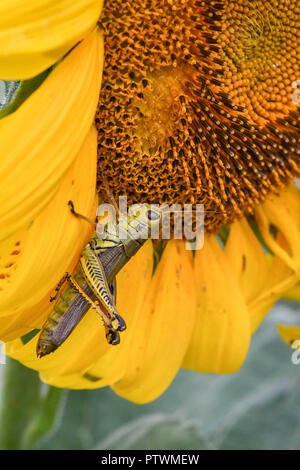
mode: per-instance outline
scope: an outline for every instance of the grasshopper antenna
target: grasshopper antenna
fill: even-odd
[[[68,201],[68,206],[70,206],[70,210],[71,212],[75,217],[80,218],[93,225],[96,227],[96,225],[97,225],[95,221],[93,221],[87,217],[82,214],[81,214],[76,211],[75,210],[73,201],[69,200],[71,201]]]

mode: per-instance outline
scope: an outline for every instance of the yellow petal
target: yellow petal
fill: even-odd
[[[37,358],[36,353],[36,346],[38,335],[24,345],[20,339],[13,340],[5,344],[5,350],[6,354],[19,361],[26,366],[39,371],[49,377],[49,382],[59,380],[60,376],[69,378],[69,382],[71,382],[70,377],[77,372],[85,369],[99,357],[105,351],[108,346],[105,339],[103,324],[96,311],[90,310],[83,318],[66,341],[54,352],[42,358]],[[70,388],[67,383],[66,387]]]
[[[288,299],[286,300],[299,301],[300,299],[300,283],[298,283],[292,287],[284,293],[284,298]]]
[[[299,242],[300,236],[300,191],[295,185],[291,185],[281,191],[279,196],[272,195],[267,201],[256,209],[256,215],[260,229],[265,241],[274,254],[280,258],[283,262],[300,277],[300,246]],[[276,237],[272,233],[272,229],[276,228],[277,232]]]
[[[281,325],[277,325],[277,328],[280,335],[285,342],[290,346],[295,349],[299,349],[300,347],[300,326]]]
[[[0,5],[0,78],[5,80],[16,79],[25,79],[36,75],[56,62],[72,47],[86,35],[95,26],[100,14],[103,4],[103,0],[1,0]]]
[[[0,121],[0,139],[2,156],[0,167],[0,240],[27,226],[52,199],[64,176],[74,160],[82,145],[93,120],[99,94],[103,56],[103,37],[98,31],[94,31],[66,57],[64,61],[53,71],[37,91],[14,113]]]
[[[161,260],[156,270],[148,292],[140,309],[138,322],[134,331],[134,338],[128,351],[126,372],[123,379],[113,386],[114,391],[126,399],[139,403],[146,403],[158,397],[169,385],[174,378],[181,365],[184,356],[189,344],[195,320],[195,289],[191,253],[185,250],[185,243],[173,240],[168,243]]]
[[[0,244],[1,268],[2,279],[0,279],[0,316],[20,315],[20,319],[27,327],[27,311],[40,302],[51,291],[68,268],[76,256],[78,257],[84,243],[94,228],[86,222],[73,216],[68,205],[69,199],[74,202],[76,209],[80,212],[94,217],[95,212],[97,145],[97,132],[93,127],[88,134],[83,146],[54,198],[51,202],[27,230],[15,235],[10,240],[11,246],[16,248],[15,253],[7,248],[7,240]]]
[[[286,290],[293,286],[297,280],[297,276],[281,259],[276,256],[270,256],[269,259],[270,262],[268,275],[266,281],[262,286],[261,292],[250,302],[248,306],[251,322],[251,329],[252,333],[257,329],[261,322],[277,300],[285,294]]]
[[[261,290],[266,280],[269,270],[269,263],[266,255],[261,245],[251,229],[246,219],[243,219],[232,224],[230,228],[230,233],[225,248],[225,253],[228,257],[230,265],[241,288],[245,299],[247,303],[251,302]]]
[[[283,294],[288,287],[293,285],[296,279],[289,267],[278,258],[264,252],[261,245],[251,229],[245,218],[234,223],[230,228],[230,233],[224,250],[235,276],[239,283],[245,299],[250,318],[251,326],[251,332],[253,333],[263,320],[273,305]]]
[[[17,338],[21,337],[31,331],[35,329],[40,329],[44,322],[46,318],[50,313],[52,306],[49,301],[49,295],[42,299],[39,303],[30,308],[25,310],[20,313],[15,315],[1,316],[0,319],[0,341],[6,342],[15,340]]]
[[[240,368],[245,358],[250,343],[250,324],[248,311],[238,283],[225,254],[216,240],[214,236],[206,236],[204,248],[196,252],[195,259],[195,273],[198,301],[196,313],[196,320],[190,345],[183,363],[183,367],[202,372],[233,373]]]

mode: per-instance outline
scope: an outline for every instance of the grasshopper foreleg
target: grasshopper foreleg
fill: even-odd
[[[71,277],[69,273],[67,272],[62,278],[59,282],[55,290],[56,292],[55,296],[50,296],[50,302],[52,302],[57,299],[60,290],[65,281],[70,279],[69,278]]]
[[[68,202],[69,207],[70,205],[70,210],[73,215],[78,218],[80,218],[95,226],[97,225],[96,222],[93,221],[87,217],[82,214],[81,214],[76,211],[75,212],[74,204],[70,199]]]

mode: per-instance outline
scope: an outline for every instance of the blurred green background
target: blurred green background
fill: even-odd
[[[300,304],[281,301],[275,306],[253,338],[246,362],[238,373],[231,375],[202,374],[181,370],[165,394],[155,401],[146,405],[136,405],[121,398],[108,388],[91,391],[63,391],[40,384],[37,374],[10,360],[10,364],[0,366],[3,381],[5,367],[16,368],[4,390],[2,385],[1,448],[70,449],[191,449],[300,449],[300,365],[293,365],[291,361],[292,350],[279,338],[276,328],[276,323],[299,324]]]

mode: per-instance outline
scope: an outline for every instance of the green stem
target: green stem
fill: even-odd
[[[33,449],[37,447],[37,443],[54,429],[64,390],[42,385],[37,372],[27,368],[12,359],[7,357],[7,364],[2,366],[4,374],[1,397],[0,420],[0,449],[4,450]]]
[[[0,449],[20,449],[24,430],[36,412],[38,407],[40,391],[40,383],[38,375],[35,371],[26,368],[16,361],[7,357],[6,364],[1,366],[3,369],[3,381],[1,398],[0,419]]]
[[[44,397],[41,398],[41,400],[39,412],[35,419],[31,422],[24,436],[24,439],[22,445],[23,449],[35,449],[38,443],[55,429],[55,425],[58,417],[64,391],[63,389],[52,387],[47,386],[48,390]]]

